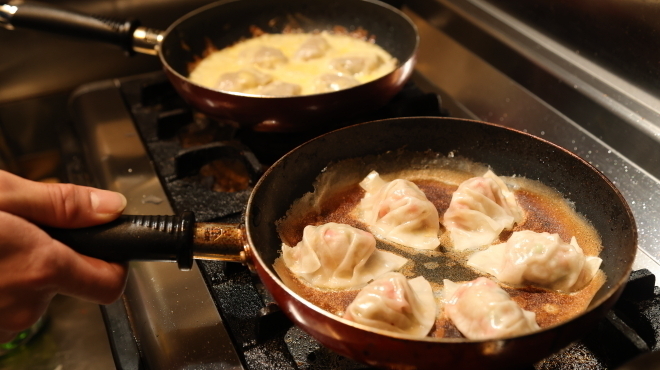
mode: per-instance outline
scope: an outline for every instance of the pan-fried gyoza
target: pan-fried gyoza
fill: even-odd
[[[558,234],[540,233],[528,230],[524,230],[513,233],[509,239],[504,243],[491,246],[487,249],[473,254],[467,261],[468,265],[496,277],[500,282],[514,286],[529,285],[565,292],[577,291],[586,285],[595,275],[602,261],[599,257],[585,256],[576,239],[572,236],[570,243],[563,242]]]
[[[493,281],[482,276],[472,281],[461,284],[457,284],[449,280],[444,281],[444,310],[445,314],[466,338],[481,340],[526,334],[539,329],[535,313],[523,309],[502,289]]]
[[[451,239],[453,247],[460,250],[468,249],[488,245],[498,238],[503,230],[511,230],[515,224],[521,221],[523,217],[523,212],[518,205],[514,195],[507,187],[502,180],[489,170],[485,175],[468,179],[459,185],[458,189],[453,193],[451,202],[443,217],[443,224],[447,230]]]
[[[317,179],[314,192],[307,194],[293,204],[286,216],[278,222],[285,258],[300,240],[302,230],[310,225],[338,223],[364,230],[373,230],[377,240],[377,249],[394,253],[408,260],[398,271],[409,279],[423,276],[430,283],[439,307],[433,329],[426,333],[434,337],[464,337],[478,339],[520,335],[567,320],[583,311],[604,281],[604,274],[598,270],[601,242],[595,229],[560,194],[539,182],[519,177],[499,177],[485,166],[463,159],[433,155],[401,152],[402,159],[383,158],[383,168],[364,168],[360,160],[348,160],[331,165]],[[380,187],[400,182],[413,184],[405,188],[419,191],[425,201],[432,205],[439,223],[434,236],[440,247],[423,249],[392,238],[374,225],[394,210],[387,203],[380,208],[365,207],[374,196],[367,184],[379,174]],[[304,298],[332,313],[381,330],[387,326],[368,319],[376,313],[365,308],[361,311],[354,308],[373,294],[375,289],[357,286],[342,290],[311,287],[308,280],[280,258],[274,266],[285,284]],[[481,299],[499,298],[497,302],[479,302],[485,305],[492,304],[493,310],[475,310],[463,313],[463,308],[473,304],[459,301],[462,296],[470,297],[472,289],[487,292]],[[428,214],[415,203],[415,212],[406,212],[409,217],[389,220],[392,228],[426,224]],[[476,327],[493,315],[507,311],[512,315],[500,317],[511,325],[508,329],[498,331],[491,327]],[[452,236],[456,229],[457,220],[463,221],[459,242],[465,245],[471,227],[478,241],[468,248],[456,247],[457,238]],[[406,198],[406,191],[394,191],[388,196],[399,201]],[[423,235],[429,229],[409,227],[407,231]],[[478,237],[479,230],[488,229],[488,240]],[[413,308],[407,304],[402,310],[411,318]],[[405,328],[388,328],[400,333],[413,333]],[[452,297],[446,296],[448,280],[452,286]],[[570,312],[559,308],[559,301],[565,307],[571,307]],[[472,213],[477,221],[467,219]],[[459,217],[451,215],[458,212],[464,213]],[[361,288],[371,292],[362,294]]]
[[[373,171],[361,181],[360,185],[366,192],[360,203],[361,215],[361,220],[367,224],[372,231],[382,238],[399,244],[418,249],[436,249],[440,243],[438,238],[439,224],[438,211],[415,184],[407,180],[398,179],[388,182],[383,181],[377,172]]]
[[[369,233],[347,225],[332,223],[328,223],[320,226],[309,225],[305,227],[302,240],[293,248],[283,245],[282,250],[282,257],[287,267],[298,276],[315,286],[321,288],[344,289],[363,286],[370,281],[388,272],[400,269],[408,260],[391,253],[376,249],[376,242],[373,236]]]
[[[393,272],[382,276],[361,289],[357,296],[347,308],[343,318],[371,327],[394,332],[408,334],[421,337],[426,336],[433,327],[437,313],[437,307],[431,286],[422,276],[409,280],[402,274]]]

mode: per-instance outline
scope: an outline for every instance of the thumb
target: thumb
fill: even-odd
[[[118,217],[126,206],[126,198],[119,193],[87,187],[68,184],[45,184],[24,179],[0,170],[0,211],[4,211],[18,216],[38,224],[56,227],[78,228],[96,225],[111,221]]]

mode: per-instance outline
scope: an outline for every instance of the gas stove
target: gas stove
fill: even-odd
[[[592,163],[613,180],[630,203],[639,226],[640,248],[632,277],[620,302],[599,324],[595,330],[561,352],[532,366],[537,369],[612,369],[645,352],[658,349],[660,294],[654,279],[660,268],[655,258],[658,234],[653,225],[658,218],[660,186],[643,158],[636,159],[634,151],[588,130],[588,125],[580,125],[501,72],[439,30],[453,21],[468,19],[452,1],[444,2],[444,7],[427,12],[428,1],[410,1],[408,11],[420,28],[422,39],[418,69],[413,79],[389,105],[374,113],[319,130],[284,134],[244,132],[230,122],[216,121],[194,112],[183,103],[160,72],[81,86],[69,102],[82,148],[69,152],[69,179],[125,193],[128,199],[127,214],[171,214],[191,209],[200,221],[239,223],[252,185],[267,166],[298,145],[330,129],[385,117],[447,115],[486,120],[527,131],[570,149]],[[332,353],[291,323],[284,316],[265,289],[247,268],[233,263],[199,261],[191,272],[180,272],[174,263],[133,262],[124,299],[102,309],[118,369],[363,369],[368,367]]]

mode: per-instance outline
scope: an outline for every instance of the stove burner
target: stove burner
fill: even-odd
[[[218,163],[218,160],[227,160],[224,167],[229,170],[235,170],[236,166],[234,165],[237,161],[244,166],[233,172],[240,177],[240,172],[244,172],[248,176],[249,184],[254,185],[263,172],[262,166],[251,151],[240,143],[234,142],[216,142],[208,144],[181,150],[177,153],[174,159],[176,175],[179,179],[197,174],[205,166],[210,171],[209,165],[223,166]],[[242,190],[248,187],[244,186]]]
[[[177,124],[177,137],[182,148],[188,148],[219,141],[229,141],[234,139],[236,133],[237,127],[232,121],[226,120],[213,120],[200,113],[193,114],[193,120],[186,120],[185,117]]]

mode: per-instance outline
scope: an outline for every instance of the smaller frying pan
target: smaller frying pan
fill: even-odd
[[[402,369],[513,369],[528,365],[561,349],[587,332],[615,303],[627,282],[637,248],[637,231],[631,211],[620,193],[606,177],[587,162],[562,148],[529,134],[489,123],[451,118],[399,118],[355,125],[323,135],[296,148],[272,165],[255,186],[248,202],[245,223],[241,225],[195,224],[191,213],[171,218],[164,216],[124,216],[115,222],[87,229],[67,230],[48,230],[51,234],[82,253],[108,260],[118,261],[141,259],[178,261],[180,268],[190,268],[194,257],[245,262],[256,271],[285,313],[297,324],[324,345],[343,355],[372,365]],[[524,176],[554,188],[574,204],[575,210],[589,220],[602,239],[601,267],[607,279],[585,311],[571,319],[527,335],[491,340],[471,340],[459,338],[417,338],[364,327],[329,313],[311,304],[287,287],[274,271],[273,263],[280,254],[282,242],[275,226],[295,201],[312,190],[315,179],[331,163],[357,157],[368,166],[384,166],[377,155],[402,149],[414,152],[452,153],[492,167],[493,171],[502,176]]]
[[[119,45],[129,52],[139,52],[159,56],[167,76],[179,94],[196,109],[214,118],[228,118],[243,126],[259,131],[304,131],[340,119],[344,119],[377,109],[385,104],[401,89],[412,73],[419,41],[416,27],[408,17],[395,8],[375,0],[344,0],[322,1],[298,0],[232,0],[213,3],[183,16],[164,31],[140,27],[137,21],[114,21],[67,11],[44,4],[28,3],[0,5],[0,25],[8,28],[23,27],[87,38]],[[376,43],[398,60],[398,68],[373,81],[340,91],[311,95],[288,97],[264,97],[209,89],[188,80],[189,67],[207,53],[210,46],[221,49],[253,35],[251,29],[258,28],[268,33],[280,33],[291,27],[308,32],[331,30],[338,26],[350,31],[366,30]]]

